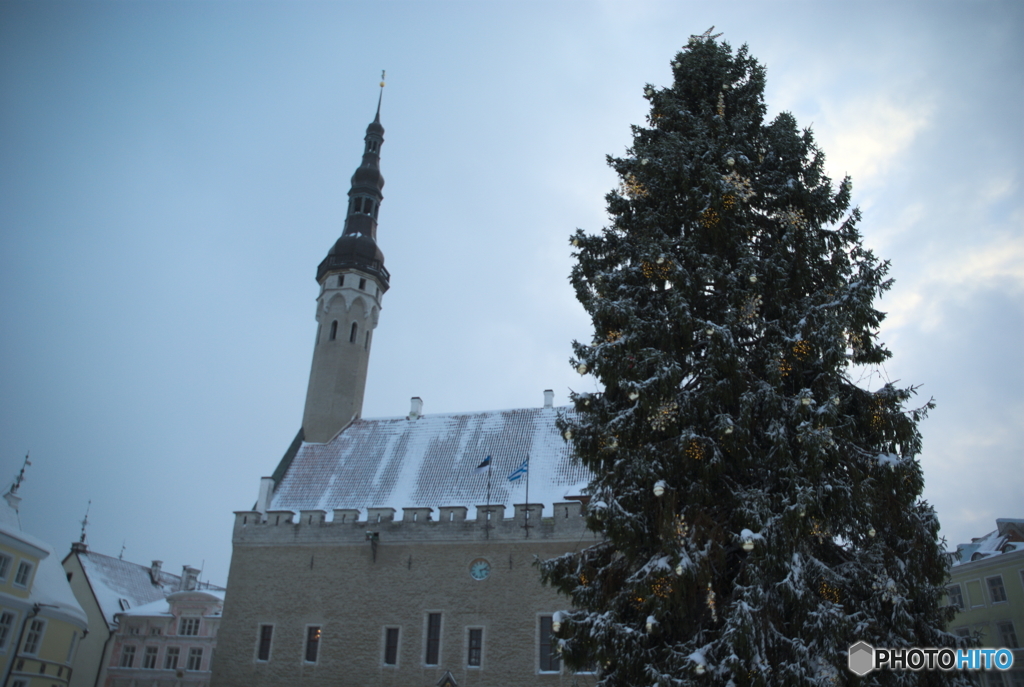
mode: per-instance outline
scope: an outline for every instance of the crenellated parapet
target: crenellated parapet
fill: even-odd
[[[382,542],[461,542],[483,540],[577,540],[587,534],[584,505],[579,501],[566,501],[552,504],[551,515],[544,516],[544,503],[514,504],[510,513],[504,504],[476,505],[473,519],[468,517],[469,510],[466,506],[418,507],[402,508],[401,514],[391,507],[371,507],[364,509],[334,509],[332,513],[322,510],[300,510],[236,511],[232,542],[237,545],[319,545],[362,544],[371,536]]]

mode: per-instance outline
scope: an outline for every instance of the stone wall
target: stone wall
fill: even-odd
[[[477,507],[477,518],[466,519],[466,508],[406,509],[397,521],[392,509],[370,509],[362,519],[357,511],[336,511],[330,521],[322,511],[236,513],[233,555],[212,683],[216,686],[327,685],[433,687],[449,670],[460,687],[594,684],[593,676],[539,671],[539,618],[566,607],[568,601],[540,583],[535,561],[594,544],[594,535],[585,529],[579,502],[554,504],[555,517],[541,518],[542,504],[518,504],[507,519],[501,506]],[[441,613],[440,659],[437,665],[425,665],[427,621],[429,613]],[[481,666],[467,667],[469,628],[483,629]],[[386,628],[400,628],[397,665],[384,665]],[[305,638],[309,626],[322,628],[317,662],[304,661]],[[274,626],[269,661],[256,659],[261,624]],[[482,559],[491,567],[487,578],[479,581],[469,574],[471,564]]]

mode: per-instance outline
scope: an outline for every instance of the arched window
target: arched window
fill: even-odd
[[[364,349],[368,349],[370,341],[370,331],[367,331],[365,335]]]
[[[338,324],[336,320],[332,322],[331,326],[329,339],[333,341],[336,339]]]
[[[356,322],[353,322],[351,327],[350,336],[350,343],[354,343],[356,339],[358,326]]]

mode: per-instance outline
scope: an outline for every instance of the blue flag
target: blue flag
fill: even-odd
[[[526,458],[519,467],[510,474],[507,479],[510,481],[515,481],[521,478],[527,474],[528,470],[529,462],[529,458]]]
[[[474,473],[477,474],[482,474],[488,471],[490,467],[491,463],[491,456],[489,455],[475,468]]]

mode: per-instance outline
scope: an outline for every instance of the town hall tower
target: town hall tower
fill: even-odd
[[[346,218],[342,234],[318,267],[316,277],[320,287],[316,311],[318,325],[301,431],[306,442],[326,443],[354,419],[361,415],[373,330],[377,326],[382,297],[389,287],[390,276],[384,265],[384,257],[376,242],[377,221],[384,182],[379,165],[384,129],[380,122],[380,99],[375,118],[367,128],[362,162],[352,177]]]

